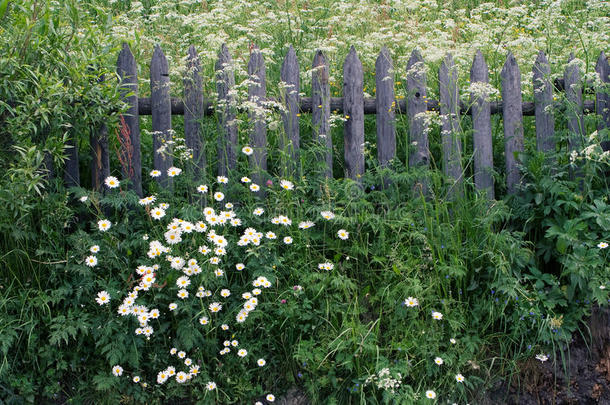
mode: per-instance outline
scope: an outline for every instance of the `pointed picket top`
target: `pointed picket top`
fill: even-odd
[[[317,50],[314,56],[312,66],[312,123],[314,136],[326,149],[319,159],[325,161],[324,175],[328,178],[332,177],[333,158],[332,153],[333,149],[330,125],[330,106],[331,98],[329,78],[329,67],[326,58],[321,50]]]
[[[281,169],[283,175],[289,177],[296,174],[299,164],[299,155],[300,139],[299,128],[300,106],[300,80],[299,65],[295,50],[291,44],[283,61],[280,72],[281,81],[285,83],[284,103],[286,110],[281,113],[284,126],[284,133],[280,140],[280,146],[283,152],[283,163]]]
[[[376,94],[376,120],[378,161],[381,166],[386,166],[390,160],[395,157],[396,149],[395,116],[396,104],[394,90],[394,71],[393,62],[388,48],[384,46],[381,50],[375,64]]]
[[[259,78],[259,73],[261,69],[265,69],[263,54],[262,54],[258,45],[254,44],[251,49],[250,56],[248,63],[248,74],[251,76],[256,76],[255,80]]]
[[[553,87],[550,81],[550,65],[544,52],[540,51],[533,66],[533,84],[535,108],[535,123],[537,146],[537,151],[547,152],[555,150],[554,132],[554,119],[553,112],[548,110],[552,108],[553,98],[552,91]]]
[[[512,53],[513,52],[509,52],[501,73],[502,85],[502,103],[505,151],[506,173],[506,178],[507,192],[510,194],[514,193],[521,179],[519,167],[520,158],[519,154],[523,152],[524,138],[521,85],[521,75],[519,67]]]
[[[493,177],[493,154],[490,107],[490,103],[488,99],[489,94],[485,91],[479,92],[471,92],[471,110],[473,129],[473,148],[474,172],[475,186],[477,190],[485,192],[488,199],[492,201],[495,197]],[[489,84],[489,78],[488,66],[481,51],[477,49],[470,72],[470,84],[479,83]]]
[[[359,64],[361,67],[361,62],[359,58],[356,50],[354,46],[352,45],[344,61],[343,67],[345,71],[346,67],[348,69],[355,68],[357,71],[359,68]],[[348,77],[344,77],[344,81],[351,79]]]
[[[608,87],[610,84],[610,65],[607,57],[604,51],[601,52],[597,61],[595,69],[601,81],[605,86],[604,86],[596,92],[596,113],[602,117],[598,125],[598,129],[609,128],[610,130],[610,95],[608,92]]]
[[[313,63],[313,67],[322,66],[326,65],[327,61],[325,56],[323,52],[321,50],[317,50],[314,56]]]
[[[510,50],[506,56],[506,60],[503,66],[501,73],[501,77],[507,77],[505,78],[513,77],[516,73],[520,74],[520,70],[518,66],[517,62],[514,56]]]
[[[471,68],[470,75],[470,79],[471,83],[474,82],[483,82],[488,83],[489,77],[488,66],[484,57],[481,51],[477,49]]]
[[[343,69],[343,107],[346,120],[344,124],[344,150],[346,177],[361,182],[361,178],[364,173],[364,107],[363,80],[363,70],[361,62],[353,45],[344,62]]]
[[[218,64],[226,63],[230,63],[231,61],[231,56],[228,48],[226,44],[227,43],[223,43],[219,51],[218,56],[217,66],[216,67],[219,71],[222,67],[223,66]]]
[[[407,64],[408,67],[410,67],[414,65],[415,63],[419,62],[423,62],[423,58],[421,55],[421,54],[418,49],[414,49],[412,52]]]
[[[159,44],[155,45],[153,54],[151,62],[151,71],[154,69],[158,69],[158,73],[161,75],[169,75],[169,68],[167,60]],[[154,72],[157,73],[157,71]]]
[[[450,198],[462,194],[461,140],[460,127],[459,91],[457,86],[458,74],[452,55],[448,53],[443,60],[439,69],[439,101],[441,122],[441,131],[443,158],[443,169],[445,176],[453,178],[453,183],[450,188],[448,194]]]

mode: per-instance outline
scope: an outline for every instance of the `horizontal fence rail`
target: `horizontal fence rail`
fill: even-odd
[[[185,115],[185,104],[184,99],[171,97],[171,115]],[[314,105],[320,105],[313,102],[313,97],[301,97],[299,105],[299,113],[310,113],[314,112]],[[151,104],[151,99],[147,97],[138,98],[139,103],[138,108],[139,115],[152,115]],[[331,97],[330,106],[331,112],[340,114],[344,114],[344,101],[343,97]],[[363,105],[365,115],[377,114],[377,103],[376,98],[364,98]],[[395,100],[395,106],[391,109],[397,114],[407,114],[407,100],[402,99],[400,100]],[[203,116],[211,116],[215,114],[215,102],[204,99],[203,104]],[[524,116],[535,116],[535,102],[522,102],[522,112]],[[490,115],[502,114],[503,106],[503,101],[490,101]],[[595,113],[595,101],[591,100],[586,100],[583,104],[583,114],[590,114]],[[427,111],[440,111],[439,100],[429,99],[427,103]],[[462,115],[472,115],[471,109],[467,104],[460,100],[459,103],[459,113]],[[552,105],[554,109],[561,111],[561,102],[554,102]],[[269,97],[267,101],[278,102],[281,100]]]
[[[475,187],[493,200],[494,194],[491,114],[501,115],[503,119],[506,185],[509,194],[514,192],[520,180],[519,157],[524,147],[523,116],[535,116],[537,149],[543,152],[555,150],[555,113],[562,112],[566,115],[570,137],[569,148],[573,150],[584,135],[584,113],[600,115],[599,129],[610,127],[610,67],[605,52],[600,53],[595,69],[603,86],[594,87],[584,82],[582,73],[571,55],[562,78],[550,81],[550,65],[544,53],[540,51],[532,69],[534,102],[523,102],[521,91],[521,71],[510,51],[501,72],[501,101],[489,100],[489,71],[484,57],[480,51],[475,54],[470,73],[469,104],[460,99],[457,69],[449,53],[442,62],[438,74],[440,100],[427,98],[427,81],[423,59],[417,50],[413,51],[405,68],[407,97],[396,98],[394,77],[397,71],[389,51],[384,46],[375,64],[376,98],[365,98],[363,90],[363,68],[355,48],[351,47],[343,67],[343,97],[330,97],[329,65],[322,51],[316,52],[312,65],[312,94],[308,97],[300,97],[300,69],[295,50],[290,46],[281,67],[280,98],[268,98],[265,62],[259,48],[253,45],[248,66],[249,79],[248,100],[253,105],[279,105],[283,131],[279,145],[287,158],[280,168],[280,175],[289,176],[297,174],[300,151],[300,119],[302,113],[311,113],[314,139],[328,150],[318,157],[325,164],[326,177],[331,177],[333,161],[330,128],[331,112],[344,117],[345,176],[359,181],[364,171],[364,114],[376,114],[378,161],[384,167],[396,154],[396,114],[406,114],[409,124],[409,144],[414,146],[408,158],[409,166],[430,166],[427,111],[440,112],[443,172],[453,181],[449,197],[460,194],[463,177],[463,134],[458,119],[458,115],[471,115],[473,128],[472,149]],[[160,47],[155,47],[150,66],[151,98],[138,98],[137,64],[128,45],[124,43],[117,61],[117,72],[122,81],[123,96],[130,109],[121,119],[119,159],[123,176],[138,195],[143,196],[139,115],[152,115],[154,151],[171,137],[171,115],[184,115],[185,145],[192,150],[195,167],[203,174],[206,166],[203,140],[199,119],[205,116],[216,115],[218,119],[218,174],[225,175],[235,168],[238,151],[236,113],[247,112],[252,125],[248,144],[254,149],[249,161],[256,182],[263,183],[267,168],[267,122],[256,111],[236,106],[232,90],[235,85],[231,54],[225,45],[221,46],[216,63],[217,100],[206,99],[203,94],[200,62],[195,47],[188,48],[183,98],[170,97],[168,62]],[[103,127],[91,136],[92,160],[92,184],[95,189],[103,191],[103,180],[110,172],[107,128]],[[68,186],[79,186],[78,151],[71,147],[63,178]],[[155,153],[153,167],[163,173],[157,180],[162,187],[172,187],[165,170],[172,165],[171,159],[162,159]],[[563,91],[571,109],[554,100],[553,92]],[[595,100],[584,100],[583,94],[595,94]],[[425,194],[428,185],[422,180],[421,187]]]

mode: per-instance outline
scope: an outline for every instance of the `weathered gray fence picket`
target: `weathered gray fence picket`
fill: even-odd
[[[470,104],[460,102],[457,69],[450,54],[446,56],[439,69],[439,100],[428,100],[424,60],[416,49],[412,52],[406,68],[407,99],[396,99],[394,88],[395,67],[389,50],[383,47],[376,61],[376,98],[365,98],[363,90],[363,68],[355,48],[351,47],[343,67],[343,98],[330,97],[329,68],[324,54],[318,50],[312,60],[312,97],[300,97],[299,67],[295,50],[290,47],[281,66],[282,96],[279,101],[267,98],[265,61],[259,49],[253,45],[248,64],[249,83],[248,98],[253,108],[247,109],[251,127],[248,141],[253,150],[249,160],[254,182],[263,184],[267,168],[267,123],[261,112],[269,100],[284,104],[281,114],[285,137],[279,141],[284,163],[279,172],[284,176],[299,176],[300,114],[312,113],[313,138],[326,150],[319,158],[327,177],[332,177],[332,139],[330,135],[330,113],[335,110],[344,115],[345,176],[359,182],[364,172],[364,114],[376,114],[378,162],[385,167],[396,155],[396,114],[407,114],[409,125],[409,140],[412,145],[408,160],[409,166],[430,165],[427,111],[441,111],[442,169],[452,183],[448,193],[450,198],[462,192],[464,150],[460,116],[467,114],[472,116],[474,179],[475,187],[494,200],[491,114],[501,114],[503,118],[506,185],[508,192],[513,193],[520,181],[519,154],[523,152],[523,115],[535,116],[537,149],[544,152],[556,150],[554,112],[560,105],[553,101],[553,89],[566,91],[568,127],[572,134],[569,147],[577,148],[584,134],[584,114],[596,112],[600,116],[599,129],[610,127],[610,67],[604,51],[600,54],[595,69],[605,87],[596,88],[595,101],[583,99],[582,74],[570,57],[563,79],[551,83],[549,62],[543,52],[539,53],[533,67],[534,102],[523,102],[521,92],[521,73],[513,55],[509,53],[501,73],[501,101],[489,101],[489,69],[481,52],[475,54],[470,73]],[[122,81],[122,95],[130,107],[122,119],[121,131],[117,134],[122,147],[119,153],[124,178],[129,178],[132,189],[142,196],[139,115],[152,115],[154,158],[154,167],[162,172],[160,184],[170,186],[166,171],[173,164],[171,158],[155,152],[170,140],[171,115],[184,114],[186,146],[193,150],[193,159],[198,172],[204,177],[206,165],[200,121],[204,115],[216,114],[218,122],[218,174],[227,176],[236,166],[238,148],[236,118],[238,110],[232,92],[235,82],[230,53],[225,44],[221,47],[216,64],[216,85],[218,96],[216,104],[203,96],[200,62],[195,47],[188,48],[183,100],[170,97],[168,62],[160,48],[156,47],[150,64],[151,98],[139,98],[136,60],[125,43],[117,60],[117,72]],[[103,191],[103,179],[110,174],[107,128],[91,135],[93,188]],[[75,143],[70,150],[64,176],[67,185],[78,185],[80,181],[78,170],[78,150]],[[422,190],[425,194],[428,184],[422,178]]]
[[[205,172],[206,160],[204,151],[203,138],[201,135],[201,125],[200,120],[203,115],[203,94],[200,62],[195,47],[191,45],[188,50],[187,65],[187,73],[184,79],[184,127],[185,143],[187,147],[193,151],[193,155],[192,160],[196,169],[196,175],[201,176]]]
[[[503,114],[504,139],[505,143],[506,179],[507,191],[513,194],[520,180],[520,175],[518,166],[520,160],[518,154],[523,153],[524,143],[524,136],[522,106],[521,83],[521,73],[514,56],[509,52],[507,59],[501,72],[502,84]]]
[[[449,196],[462,195],[462,184],[463,172],[461,162],[461,131],[459,119],[459,92],[457,83],[458,79],[458,75],[457,68],[454,63],[452,57],[449,53],[441,64],[439,71],[439,93],[440,113],[442,121],[441,126],[441,133],[443,157],[443,169],[446,176],[454,181],[450,188]]]
[[[137,67],[135,59],[128,45],[124,43],[117,60],[117,73],[121,79],[124,101],[130,106],[127,112],[123,115],[125,132],[128,136],[121,144],[121,160],[123,172],[123,177],[129,179],[132,189],[141,197],[142,193],[140,134],[139,116],[138,85]]]
[[[326,169],[324,175],[328,178],[332,177],[333,162],[332,159],[333,147],[331,133],[330,122],[331,102],[329,76],[329,67],[325,57],[321,51],[317,51],[314,57],[313,63],[312,80],[312,106],[311,108],[314,139],[318,139],[321,145],[325,146],[324,160]]]
[[[160,148],[168,145],[168,142],[172,140],[171,106],[169,92],[169,67],[167,59],[159,46],[155,46],[150,68],[152,120],[153,140],[153,161],[154,169],[158,170],[162,173],[156,180],[163,186],[171,186],[171,180],[167,172],[169,168],[173,166],[173,155],[169,153],[161,153]]]
[[[252,131],[250,135],[250,144],[249,146],[253,148],[253,152],[250,156],[250,164],[253,174],[253,180],[255,184],[262,185],[264,180],[264,174],[267,170],[267,126],[265,116],[256,110],[250,112],[249,118],[253,125]],[[252,51],[248,66],[248,73],[252,82],[249,87],[249,101],[261,107],[266,100],[266,70],[263,57],[258,47],[254,47]]]
[[[284,176],[288,177],[295,174],[298,167],[300,142],[299,123],[300,112],[299,107],[300,78],[299,77],[299,66],[295,50],[291,45],[281,67],[280,79],[284,83],[283,102],[285,110],[281,112],[284,128],[284,134],[280,138],[280,147],[284,154],[282,158],[285,163],[281,170]]]
[[[364,115],[363,74],[362,65],[357,55],[355,48],[352,46],[343,66],[343,78],[344,111],[346,120],[344,126],[344,145],[345,167],[346,177],[359,181],[364,171]]]

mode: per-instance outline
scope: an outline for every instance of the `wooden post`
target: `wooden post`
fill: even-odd
[[[473,61],[470,73],[470,77],[471,85],[474,90],[478,84],[482,89],[471,92],[474,158],[474,170],[475,186],[478,191],[485,191],[488,199],[492,201],[495,197],[493,177],[493,157],[490,106],[489,93],[483,88],[489,84],[489,79],[488,68],[484,58],[481,52],[477,51]]]
[[[199,58],[197,53],[195,47],[191,45],[188,50],[187,63],[187,72],[184,79],[184,122],[185,142],[187,147],[192,150],[192,160],[196,177],[203,177],[205,172],[206,164],[205,152],[201,130],[201,120],[204,116],[203,105],[203,99],[202,80],[200,76],[201,67]]]
[[[439,70],[439,91],[440,97],[439,101],[441,118],[442,119],[441,132],[443,155],[443,169],[445,176],[452,178],[453,182],[448,193],[450,198],[463,194],[462,190],[461,141],[459,94],[457,83],[458,79],[458,73],[451,54],[448,54],[443,61]]]
[[[502,83],[503,116],[505,148],[506,174],[507,193],[511,194],[515,192],[517,186],[521,180],[521,175],[518,166],[519,159],[518,154],[523,152],[524,137],[522,107],[521,82],[521,77],[520,70],[514,57],[510,51],[501,73]]]
[[[361,177],[364,173],[364,115],[363,72],[362,65],[357,55],[355,48],[352,46],[343,66],[343,78],[344,112],[346,120],[344,127],[344,149],[346,177],[361,182]]]
[[[249,118],[253,125],[250,135],[250,145],[254,151],[249,157],[250,164],[253,174],[253,182],[261,186],[263,185],[265,172],[267,171],[267,129],[266,120],[264,114],[257,113],[255,110],[249,112]],[[256,45],[252,50],[248,66],[248,71],[249,77],[252,82],[248,87],[249,100],[261,108],[266,100],[266,69],[263,56],[259,49]]]
[[[167,142],[172,140],[171,132],[171,105],[169,91],[170,82],[169,77],[169,68],[167,60],[161,48],[157,45],[154,50],[150,67],[151,93],[152,124],[153,136],[153,155],[154,168],[161,171],[161,176],[157,178],[159,184],[165,187],[171,186],[172,182],[167,173],[168,169],[173,166],[173,156],[169,153],[159,153],[158,149],[164,146],[167,147]]]
[[[533,86],[535,109],[535,122],[537,146],[537,150],[543,152],[555,151],[554,128],[554,115],[552,111],[553,99],[553,87],[550,80],[550,67],[544,52],[540,51],[534,64],[533,69]]]
[[[569,149],[573,150],[577,149],[583,145],[584,137],[583,99],[582,92],[582,87],[580,69],[572,53],[570,55],[567,66],[564,72],[564,82],[566,97],[569,105],[566,112],[568,121],[567,125],[569,133]]]
[[[226,44],[223,44],[219,52],[217,62],[215,67],[217,80],[218,106],[217,114],[219,131],[218,142],[218,175],[228,176],[230,170],[236,167],[237,127],[235,123],[235,119],[236,115],[233,108],[233,97],[229,93],[235,84],[234,74],[231,57]]]
[[[333,174],[333,148],[330,124],[330,104],[331,100],[329,80],[329,68],[328,63],[322,51],[318,50],[314,56],[312,76],[312,122],[314,139],[318,139],[320,143],[326,147],[326,151],[324,155],[326,166],[324,173],[327,178],[332,178]]]
[[[429,166],[429,146],[427,134],[428,130],[428,126],[425,119],[425,115],[427,111],[427,105],[426,76],[424,63],[419,51],[413,50],[407,65],[407,111],[409,123],[409,133],[411,146],[414,147],[409,156],[409,166]],[[422,178],[421,185],[421,191],[424,195],[428,195],[428,185],[426,180]]]
[[[135,59],[127,43],[123,43],[122,49],[119,54],[117,62],[117,72],[121,80],[122,92],[123,99],[129,106],[127,113],[123,115],[124,121],[129,139],[129,150],[123,150],[120,152],[122,157],[129,160],[123,165],[123,176],[130,179],[130,187],[142,198],[142,179],[139,118],[138,105],[138,89],[137,68]],[[122,145],[124,149],[128,145]]]
[[[392,59],[388,49],[384,46],[381,50],[375,64],[376,74],[376,118],[377,140],[377,155],[380,166],[385,167],[390,160],[394,159],[396,151],[395,115],[396,103],[394,91],[394,68]]]
[[[299,66],[295,51],[291,44],[281,67],[281,80],[286,86],[284,91],[283,102],[286,110],[281,113],[284,126],[284,136],[280,138],[280,147],[284,154],[283,160],[286,162],[281,169],[283,175],[289,177],[296,174],[299,164],[299,148],[300,144],[299,123],[300,109],[299,111],[300,98],[299,93],[300,89]]]

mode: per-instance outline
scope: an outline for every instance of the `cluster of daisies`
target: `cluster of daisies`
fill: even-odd
[[[410,308],[414,308],[419,306],[419,300],[416,298],[408,296],[401,304]],[[432,311],[431,315],[434,320],[443,320],[443,314],[437,311]],[[462,383],[465,381],[465,377],[461,373],[455,374],[455,379],[457,383]],[[436,394],[433,390],[428,390],[425,394],[427,398],[432,399],[436,399]],[[440,357],[434,357],[434,363],[439,366],[444,365],[444,360]],[[456,344],[457,342],[456,338],[451,338],[450,341],[451,344]]]
[[[167,272],[179,272],[174,285],[166,287],[174,289],[177,299],[169,303],[167,308],[169,312],[175,311],[193,295],[200,299],[211,298],[198,320],[203,327],[213,324],[216,315],[226,307],[226,299],[234,293],[227,288],[220,288],[216,293],[197,283],[197,275],[210,270],[221,283],[226,278],[224,261],[231,244],[223,229],[242,227],[243,221],[237,215],[231,202],[226,202],[222,189],[214,191],[204,183],[195,188],[197,192],[204,195],[216,204],[223,205],[220,209],[209,206],[202,209],[201,221],[191,222],[177,217],[165,222],[170,206],[166,203],[156,203],[157,197],[153,195],[138,200],[154,225],[164,223],[161,240],[148,240],[147,258],[159,262],[139,265],[135,270],[132,286],[116,310],[120,317],[135,317],[139,323],[134,333],[150,340],[154,332],[151,322],[163,316],[163,309],[146,307],[142,302],[143,293],[153,288],[164,288]],[[294,241],[290,235],[278,235],[293,225],[292,219],[285,215],[278,215],[270,218],[268,222],[279,227],[274,231],[262,232],[250,226],[237,233],[239,238],[235,243],[238,247],[256,246],[279,239],[288,246]],[[259,276],[252,280],[250,288],[241,294],[242,301],[241,308],[235,316],[236,323],[243,323],[257,307],[263,291],[273,285],[266,276]],[[173,365],[158,372],[156,380],[159,385],[172,378],[181,384],[189,381],[200,372],[200,367],[194,364],[185,352],[172,348],[169,353],[181,361],[188,369],[179,372]],[[219,354],[223,356],[233,352],[238,357],[244,359],[250,357],[248,350],[241,346],[237,338],[223,341]],[[182,240],[198,241],[196,254],[179,253]],[[107,291],[99,291],[96,302],[101,305],[109,304],[111,298]],[[107,232],[113,225],[108,219],[100,219],[97,224],[99,232]],[[241,182],[247,185],[251,191],[256,192],[261,188],[246,177],[242,177]],[[290,180],[280,180],[279,187],[287,191],[294,190],[295,186]],[[104,181],[108,188],[119,188],[119,181],[111,176]],[[314,221],[303,221],[298,223],[298,229],[305,230],[314,227]],[[349,231],[340,228],[335,235],[343,241],[349,239]],[[183,170],[172,167],[167,170],[167,177],[179,176]],[[94,268],[97,264],[97,259],[93,254],[84,260],[87,265]],[[318,265],[319,270],[334,270],[334,263],[326,262]],[[257,207],[250,213],[254,217],[261,217],[265,212],[265,208]],[[329,221],[335,218],[333,211],[321,211],[322,218]],[[115,376],[123,376],[123,368],[117,364],[111,369]],[[228,177],[217,176],[218,187],[228,184]],[[244,263],[236,263],[233,271],[240,272],[247,268]],[[264,358],[258,358],[255,363],[259,368],[268,364]],[[210,390],[216,389],[216,383],[211,381],[205,386]],[[161,171],[153,170],[150,177],[161,177]],[[90,247],[91,254],[97,253],[100,249],[98,245]],[[276,398],[271,393],[264,398],[270,403]],[[246,154],[254,153],[249,146],[241,151]],[[224,331],[229,331],[229,325],[224,323],[219,327]],[[133,381],[142,384],[140,376],[134,374]]]

